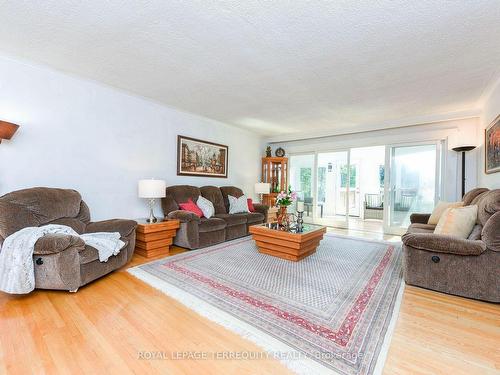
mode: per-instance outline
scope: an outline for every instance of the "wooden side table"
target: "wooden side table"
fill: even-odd
[[[138,224],[136,231],[136,245],[135,252],[147,258],[162,255],[168,255],[170,247],[176,234],[176,232],[179,227],[179,220],[173,220],[159,221],[155,223],[148,223],[143,219],[137,220]]]
[[[277,207],[269,207],[268,212],[267,223],[272,223],[277,221],[277,217],[278,209]]]

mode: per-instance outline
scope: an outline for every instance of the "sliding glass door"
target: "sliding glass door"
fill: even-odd
[[[390,179],[386,185],[386,194],[389,198],[388,205],[386,209],[385,232],[398,234],[403,233],[410,223],[410,214],[419,212],[424,213],[431,212],[440,194],[440,143],[431,143],[429,144],[421,144],[397,146],[389,146],[388,151],[388,160],[390,171]]]
[[[316,222],[328,225],[346,227],[347,225],[347,215],[350,213],[348,207],[351,195],[352,182],[356,179],[349,167],[349,162],[348,151],[338,151],[336,152],[317,153],[317,199],[315,203]]]
[[[344,150],[291,155],[289,159],[289,179],[292,189],[298,192],[299,201],[304,202],[304,221],[337,227],[382,233],[402,234],[409,224],[410,215],[415,212],[431,212],[440,195],[441,183],[442,143],[437,141],[417,144],[361,147]],[[296,206],[292,206],[290,211],[295,211]]]
[[[315,184],[315,179],[316,175],[315,170],[315,154],[300,154],[298,155],[291,155],[289,158],[289,180],[292,190],[296,191],[298,195],[298,201],[304,202],[304,220],[307,222],[313,222],[313,217],[316,185]],[[291,211],[295,211],[296,206],[291,207]]]

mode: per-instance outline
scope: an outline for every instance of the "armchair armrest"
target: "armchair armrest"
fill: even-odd
[[[176,219],[180,221],[181,222],[189,222],[193,221],[196,222],[200,222],[200,218],[195,214],[191,212],[182,210],[174,210],[176,211],[171,211],[167,216],[168,219]]]
[[[253,205],[255,209],[255,211],[260,213],[264,215],[266,221],[268,214],[269,206],[265,205],[266,204],[257,203],[253,203]]]
[[[434,252],[446,253],[460,255],[479,255],[486,250],[486,245],[483,241],[462,239],[448,235],[428,233],[407,233],[401,237],[404,245],[423,250]]]
[[[72,247],[79,247],[79,251],[83,250],[85,246],[84,241],[80,238],[76,236],[69,235],[63,234],[47,234],[40,238],[35,244],[34,251],[34,255],[46,255],[59,253],[63,251]]]
[[[93,222],[89,223],[86,227],[85,233],[106,232],[119,232],[122,237],[126,237],[131,234],[135,230],[137,226],[137,222],[132,220],[122,219],[111,219],[97,222]]]
[[[410,215],[410,221],[413,225],[413,223],[427,224],[431,214],[415,213],[414,213]]]

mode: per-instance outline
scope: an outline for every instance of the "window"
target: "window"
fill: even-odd
[[[345,165],[342,165],[340,169],[341,181],[341,187],[343,188],[347,188],[347,184],[348,166],[344,164]],[[349,187],[352,188],[356,188],[356,178],[357,170],[356,165],[350,165],[350,180]]]
[[[384,188],[385,170],[385,166],[383,165],[379,165],[379,179],[380,187],[383,188]]]
[[[311,194],[311,179],[312,169],[310,168],[300,168],[300,190],[303,194],[304,198],[313,196]]]
[[[326,167],[318,167],[318,202],[325,202],[326,196],[326,191],[325,193],[326,187]]]

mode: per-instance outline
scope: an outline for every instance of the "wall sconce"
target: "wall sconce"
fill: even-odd
[[[3,121],[0,120],[0,144],[3,139],[5,139],[10,140],[19,127],[19,125]]]

